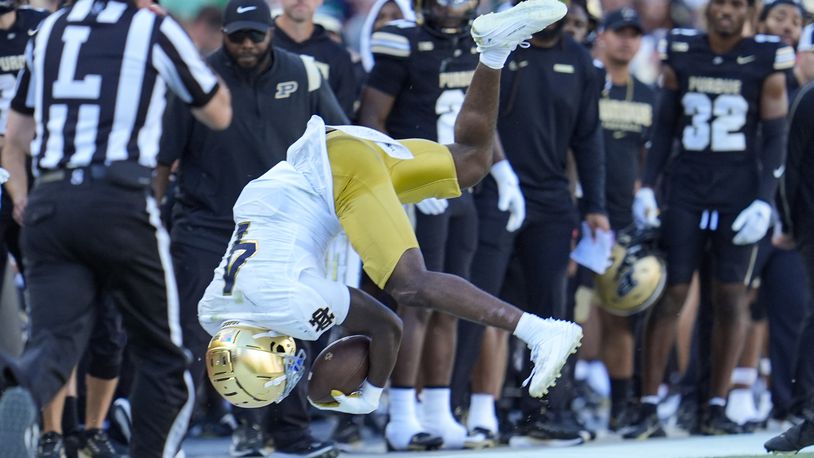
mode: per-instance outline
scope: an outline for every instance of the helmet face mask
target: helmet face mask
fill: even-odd
[[[604,274],[594,276],[601,306],[610,313],[621,316],[629,316],[649,308],[662,296],[666,283],[666,264],[663,258],[654,247],[655,235],[654,231],[639,231],[635,230],[621,233],[618,240],[611,253],[611,265]]]
[[[297,351],[293,338],[286,336],[278,336],[265,329],[237,322],[226,322],[211,340],[206,355],[207,374],[214,388],[229,402],[240,407],[262,407],[282,400],[291,392],[302,377],[305,371],[304,365],[306,357],[304,350]]]
[[[470,24],[476,15],[479,0],[416,0],[416,11],[420,14],[419,21],[435,32],[447,35],[459,35],[467,33]]]

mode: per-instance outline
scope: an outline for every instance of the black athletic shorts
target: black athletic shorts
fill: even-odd
[[[714,268],[714,278],[722,283],[747,283],[751,278],[757,252],[757,245],[735,245],[732,241],[735,235],[731,227],[738,213],[720,213],[715,210],[695,211],[673,206],[665,210],[661,223],[661,244],[666,256],[669,285],[689,283],[693,274],[699,267],[702,255],[706,249],[713,254]]]

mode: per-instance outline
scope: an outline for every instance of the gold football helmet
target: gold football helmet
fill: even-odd
[[[262,407],[282,400],[291,392],[304,373],[305,353],[301,348],[297,353],[294,339],[288,336],[277,336],[265,329],[237,321],[230,321],[224,323],[210,342],[206,355],[206,364],[208,376],[215,389],[228,401],[236,406],[248,408]]]
[[[666,283],[666,263],[654,247],[656,235],[654,231],[640,231],[635,229],[621,232],[611,252],[611,265],[604,274],[595,276],[596,287],[600,300],[600,305],[607,311],[618,316],[629,316],[646,309],[651,306],[660,298]]]

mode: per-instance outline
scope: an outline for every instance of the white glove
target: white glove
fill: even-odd
[[[502,160],[491,167],[490,173],[497,183],[499,196],[498,205],[498,209],[502,211],[510,211],[510,216],[506,228],[509,232],[513,232],[520,228],[525,218],[525,201],[519,185],[519,181],[511,166],[507,160]]]
[[[755,200],[737,216],[731,227],[733,231],[737,232],[733,239],[733,243],[737,245],[747,245],[756,243],[764,237],[770,225],[772,210],[771,206],[767,203],[761,200]]]
[[[439,199],[431,197],[423,200],[415,205],[423,214],[428,215],[439,215],[444,213],[448,206],[448,202],[444,199]]]
[[[659,210],[653,191],[649,188],[640,188],[637,192],[634,198],[632,211],[633,211],[634,222],[637,228],[642,229],[651,228],[660,226],[660,222],[658,218]]]
[[[5,169],[1,167],[0,168],[0,184],[7,182],[10,177],[10,176],[9,172]]]
[[[371,384],[367,380],[363,383],[362,390],[346,395],[337,390],[331,390],[331,396],[337,401],[332,403],[316,403],[309,400],[310,403],[315,407],[322,410],[328,410],[352,414],[367,414],[375,411],[378,407],[383,388],[377,387]]]

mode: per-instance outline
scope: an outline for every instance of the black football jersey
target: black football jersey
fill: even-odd
[[[25,66],[25,49],[31,35],[35,32],[42,20],[50,14],[46,11],[27,7],[22,7],[17,10],[17,19],[9,30],[0,30],[0,135],[5,135],[6,123],[11,100],[14,96],[18,72]]]
[[[375,58],[375,64],[367,81],[367,85],[395,97],[395,102],[386,122],[387,133],[397,138],[423,138],[446,144],[453,143],[454,123],[479,60],[475,43],[468,33],[455,37],[437,35],[413,22],[403,20],[392,22],[372,35],[371,48]]]
[[[606,81],[599,104],[599,115],[603,130],[606,162],[606,204],[611,225],[614,230],[620,230],[632,224],[632,206],[636,179],[639,175],[640,158],[651,135],[654,114],[655,92],[652,88],[632,77],[628,85],[614,85],[610,80]]]
[[[574,213],[573,200],[566,166],[569,149],[573,154],[583,192],[580,205],[584,213],[602,213],[606,212],[605,197],[605,159],[598,109],[601,85],[598,72],[588,51],[567,34],[563,34],[559,42],[550,47],[533,46],[515,49],[501,72],[500,109],[497,126],[505,152],[519,178],[529,218],[550,218],[555,214],[568,217]]]
[[[717,54],[710,48],[707,35],[693,30],[675,29],[658,45],[662,60],[672,68],[677,76],[681,98],[681,112],[676,133],[679,145],[679,153],[673,169],[670,191],[670,201],[692,207],[739,211],[757,196],[758,171],[756,154],[758,147],[756,140],[760,117],[759,108],[763,83],[772,73],[785,71],[794,65],[794,51],[777,37],[762,35],[745,38],[726,54]]]

